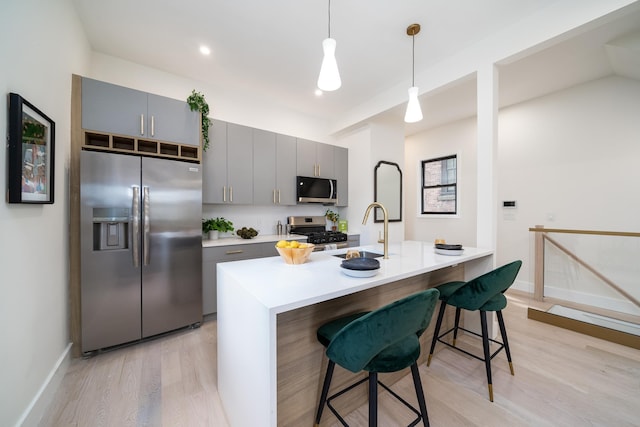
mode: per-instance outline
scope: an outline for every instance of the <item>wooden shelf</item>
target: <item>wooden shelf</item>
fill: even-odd
[[[83,131],[84,135],[83,144],[83,148],[120,153],[138,154],[140,155],[173,159],[179,159],[198,163],[201,159],[201,154],[200,147],[146,139],[141,139],[120,135],[115,135],[91,131]]]

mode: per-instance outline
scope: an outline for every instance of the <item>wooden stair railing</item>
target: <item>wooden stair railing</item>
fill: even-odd
[[[541,225],[537,225],[528,231],[535,232],[535,256],[534,279],[534,299],[538,301],[543,301],[544,295],[544,241],[548,241],[589,271],[605,283],[630,301],[639,308],[640,302],[635,298],[619,286],[592,267],[554,239],[549,236],[548,233],[557,233],[580,234],[611,236],[636,237],[640,237],[640,233],[584,230],[548,229]]]

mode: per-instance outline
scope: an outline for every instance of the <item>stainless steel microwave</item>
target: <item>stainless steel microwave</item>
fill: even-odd
[[[314,177],[309,177],[297,176],[297,203],[311,203],[334,204],[337,202],[337,181],[333,179]]]

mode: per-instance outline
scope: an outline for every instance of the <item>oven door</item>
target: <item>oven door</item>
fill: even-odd
[[[343,249],[348,247],[348,242],[336,242],[334,243],[328,243],[316,244],[314,248],[314,252],[319,251],[331,250],[338,249]]]

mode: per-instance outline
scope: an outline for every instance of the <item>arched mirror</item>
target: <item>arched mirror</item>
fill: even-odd
[[[398,222],[402,220],[402,173],[398,164],[385,161],[379,161],[374,169],[374,200],[382,204],[387,210],[390,221]],[[376,208],[374,222],[384,222],[383,214],[381,209]]]

